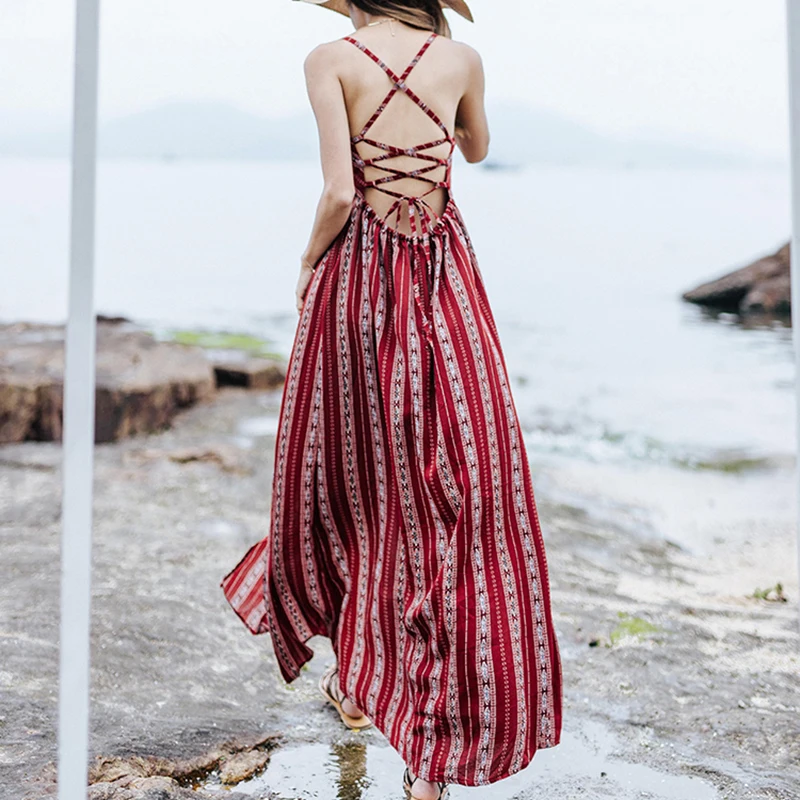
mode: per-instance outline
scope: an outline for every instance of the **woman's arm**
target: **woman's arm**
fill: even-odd
[[[459,147],[467,162],[472,163],[480,162],[487,156],[490,138],[484,103],[485,79],[482,61],[477,51],[467,45],[463,45],[467,51],[468,77],[466,90],[458,106],[454,136]]]
[[[309,240],[301,259],[301,271],[296,290],[298,313],[302,308],[306,291],[314,268],[347,221],[351,210],[354,193],[354,187],[351,157],[349,125],[342,87],[335,69],[331,49],[336,43],[322,44],[310,52],[304,63],[307,91],[318,126],[323,183],[323,188]]]

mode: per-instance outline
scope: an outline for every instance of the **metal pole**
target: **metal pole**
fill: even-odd
[[[87,791],[89,710],[89,665],[91,553],[95,387],[94,238],[99,29],[99,0],[76,0],[72,161],[69,314],[67,323],[64,381],[63,494],[62,513],[59,724],[58,779],[59,800],[86,800]]]
[[[792,202],[791,290],[793,340],[795,357],[795,389],[797,405],[796,423],[797,427],[797,462],[798,506],[798,572],[800,576],[800,243],[800,162],[800,0],[787,0],[787,20],[790,96],[789,101],[791,156]]]

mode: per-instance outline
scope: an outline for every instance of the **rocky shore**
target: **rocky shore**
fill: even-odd
[[[266,389],[282,385],[284,368],[278,359],[254,357],[239,349],[195,346],[178,341],[159,341],[150,333],[123,319],[99,318],[97,327],[95,440],[99,443],[114,441],[138,434],[149,433],[168,427],[178,411],[210,398],[218,386],[229,385]],[[0,445],[28,440],[59,441],[62,435],[64,354],[64,326],[17,323],[0,326]]]
[[[281,391],[250,391],[224,387],[174,418],[170,429],[97,446],[92,649],[91,800],[272,797],[373,798],[362,772],[349,770],[346,753],[368,753],[376,764],[387,750],[377,731],[354,734],[343,731],[334,712],[322,702],[315,684],[332,653],[325,639],[311,642],[317,656],[290,688],[282,683],[266,637],[251,637],[225,603],[218,582],[250,545],[265,534],[269,512],[274,432]],[[705,798],[795,800],[800,796],[800,645],[792,526],[776,526],[747,549],[720,546],[712,558],[698,558],[670,542],[637,533],[638,510],[619,508],[602,520],[581,506],[556,502],[540,490],[537,499],[548,548],[555,618],[562,649],[565,693],[564,741],[558,748],[540,753],[512,789],[454,791],[452,796],[600,798]],[[55,797],[60,486],[61,454],[58,443],[27,441],[0,447],[0,799],[35,800]],[[240,782],[294,751],[315,754],[320,748],[333,754],[338,776],[321,770],[323,788],[311,795],[313,764],[303,762],[292,777],[294,790],[246,795]],[[757,564],[760,576],[783,579],[782,591],[757,595],[739,578]],[[387,785],[401,787],[393,762]]]

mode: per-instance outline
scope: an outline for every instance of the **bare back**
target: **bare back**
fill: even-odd
[[[344,37],[343,44],[351,51],[342,55],[340,76],[349,123],[355,169],[363,175],[365,200],[383,219],[396,213],[395,228],[405,233],[416,232],[409,213],[440,215],[448,203],[450,162],[455,143],[453,136],[459,103],[464,93],[466,70],[457,52],[460,45],[427,31],[410,29],[395,37],[371,36],[362,29],[357,36]],[[404,214],[400,197],[421,198],[418,202],[407,203]]]

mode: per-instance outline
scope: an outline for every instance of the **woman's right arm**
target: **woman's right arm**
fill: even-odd
[[[490,138],[484,103],[485,79],[482,61],[477,51],[467,45],[463,45],[466,50],[467,70],[467,86],[457,109],[454,135],[459,148],[467,161],[471,163],[481,162],[487,156]]]

